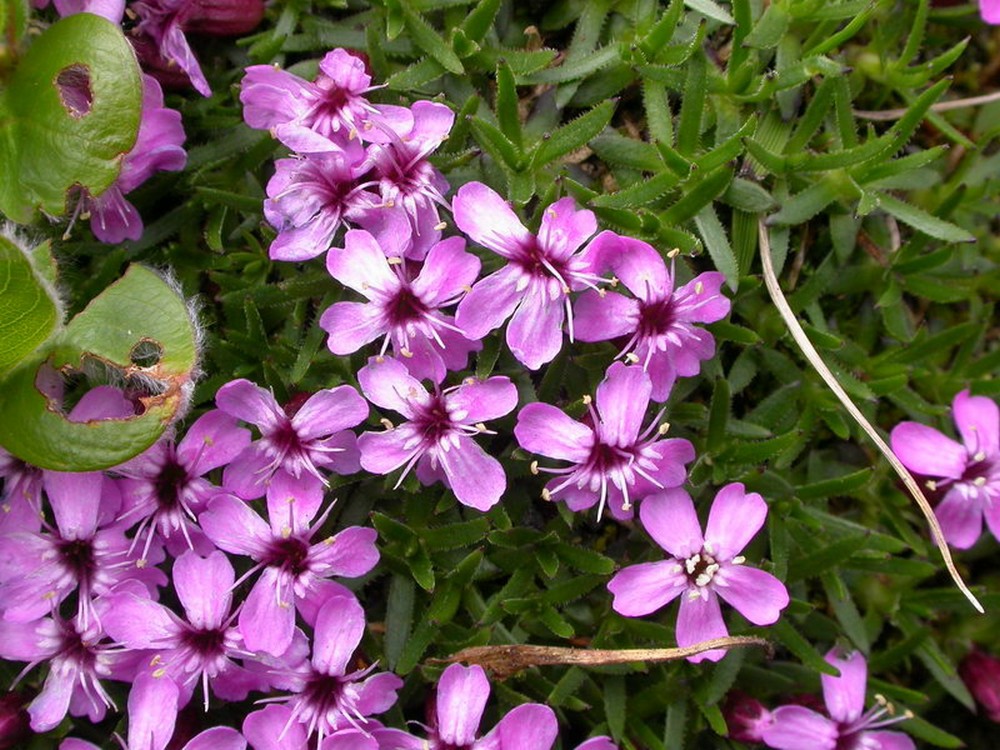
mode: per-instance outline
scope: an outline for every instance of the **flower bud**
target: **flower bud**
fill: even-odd
[[[216,36],[240,36],[254,30],[262,19],[265,11],[263,0],[192,0],[189,11],[182,24],[183,30],[192,33]]]
[[[23,743],[33,734],[30,728],[30,717],[25,708],[24,696],[15,692],[8,692],[0,698],[0,750],[10,750],[17,747],[23,747]]]
[[[771,722],[771,715],[764,705],[752,697],[738,690],[733,690],[728,695],[722,710],[727,725],[730,739],[746,743],[762,743],[762,732]]]
[[[964,658],[959,667],[959,673],[963,681],[977,701],[985,710],[987,717],[994,722],[1000,723],[1000,659],[978,650],[974,650]]]

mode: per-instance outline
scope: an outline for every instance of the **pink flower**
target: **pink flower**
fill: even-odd
[[[322,390],[308,398],[291,417],[280,408],[271,392],[244,379],[237,379],[221,387],[215,398],[220,410],[233,417],[258,426],[261,436],[234,458],[224,471],[223,483],[227,489],[245,499],[253,499],[264,495],[268,484],[277,471],[284,472],[299,480],[303,489],[312,484],[326,484],[320,468],[347,475],[358,470],[356,438],[349,430],[367,417],[369,407],[353,387],[345,386]]]
[[[971,693],[985,710],[987,716],[992,722],[1000,723],[1000,659],[979,650],[973,650],[962,661],[959,667],[959,674]]]
[[[414,272],[401,257],[387,258],[372,235],[362,230],[347,231],[344,249],[333,249],[327,257],[327,269],[335,279],[367,298],[367,302],[339,302],[324,311],[319,324],[329,333],[328,347],[336,355],[350,354],[379,337],[383,337],[380,355],[385,355],[391,341],[395,356],[404,358],[407,369],[418,379],[428,378],[437,383],[443,381],[448,370],[458,370],[465,366],[469,351],[478,349],[479,345],[466,339],[456,326],[453,318],[439,311],[457,301],[478,276],[481,261],[464,250],[464,239],[452,237],[434,245],[419,271]]]
[[[89,212],[91,228],[98,240],[108,244],[117,244],[127,239],[138,240],[143,233],[143,222],[135,208],[124,196],[134,190],[158,171],[179,171],[185,167],[187,155],[182,145],[185,139],[180,112],[164,106],[163,94],[159,83],[149,75],[143,75],[143,96],[141,117],[136,142],[131,151],[125,156],[117,181],[97,197],[85,195],[79,209]]]
[[[885,727],[911,717],[909,712],[892,718],[891,708],[882,701],[875,707],[864,713],[865,690],[867,667],[864,657],[858,651],[845,658],[839,656],[835,649],[826,655],[825,660],[840,671],[840,676],[820,675],[829,718],[801,705],[784,705],[772,711],[772,722],[762,730],[763,742],[777,750],[842,750],[855,748],[869,750],[916,750],[913,741],[904,733],[880,731]]]
[[[41,519],[40,515],[43,471],[22,461],[0,447],[0,480],[2,484],[0,491],[0,538],[7,534],[20,531],[37,532],[41,527]]]
[[[571,342],[574,337],[569,293],[603,281],[593,271],[588,251],[577,252],[597,229],[595,216],[590,210],[577,210],[572,198],[564,198],[545,209],[538,235],[533,235],[524,227],[511,208],[495,191],[480,183],[470,183],[460,188],[453,202],[454,219],[459,228],[474,241],[495,252],[508,261],[504,267],[479,281],[458,305],[456,321],[469,338],[480,339],[511,318],[506,335],[507,343],[515,357],[530,369],[535,370],[555,358],[562,346],[564,319],[569,318]]]
[[[427,730],[427,740],[420,739],[400,730],[386,729],[377,731],[380,750],[549,750],[558,735],[558,724],[554,713],[549,707],[539,704],[525,704],[518,706],[505,715],[489,733],[480,738],[479,728],[491,690],[490,684],[482,667],[452,664],[441,675]]]
[[[250,690],[267,688],[263,680],[238,664],[234,659],[253,656],[243,648],[241,635],[231,623],[232,590],[235,580],[233,568],[224,554],[218,550],[203,558],[189,550],[177,558],[172,569],[173,585],[187,618],[183,620],[161,604],[136,594],[133,590],[112,592],[107,598],[107,606],[102,618],[109,635],[128,649],[154,650],[156,654],[151,663],[154,678],[166,674],[180,689],[180,706],[186,704],[198,684],[202,685],[204,704],[207,711],[209,685],[217,696],[226,700],[242,700]]]
[[[768,507],[758,493],[746,493],[743,484],[733,483],[721,488],[713,502],[704,536],[691,497],[681,489],[672,489],[647,497],[640,506],[639,514],[643,526],[656,542],[671,555],[672,559],[629,566],[618,572],[607,585],[614,596],[613,607],[620,614],[631,617],[649,614],[681,596],[681,602],[676,628],[678,646],[683,647],[726,636],[728,632],[720,611],[719,598],[725,600],[752,623],[761,626],[773,624],[790,601],[785,586],[771,574],[745,565],[741,551],[764,524]],[[720,660],[727,652],[717,649],[687,658],[692,662]]]
[[[763,731],[772,721],[771,712],[766,709],[764,705],[752,697],[738,690],[733,690],[728,694],[722,710],[725,718],[730,739],[745,743],[759,743],[763,741],[762,736]]]
[[[660,253],[647,243],[605,231],[595,238],[588,251],[594,258],[594,266],[601,271],[611,269],[635,298],[629,298],[615,292],[590,290],[581,295],[574,307],[576,318],[576,337],[582,341],[602,341],[620,337],[630,337],[619,353],[638,363],[649,373],[653,385],[652,398],[658,402],[666,401],[677,375],[689,377],[699,373],[700,362],[714,357],[715,346],[712,334],[693,324],[715,322],[729,313],[730,301],[719,293],[724,277],[720,272],[703,273],[681,288],[674,288],[675,273],[672,265],[669,271]]]
[[[366,397],[376,405],[402,414],[409,421],[380,433],[367,432],[358,439],[362,467],[376,474],[387,474],[404,466],[397,486],[415,465],[418,478],[426,485],[442,479],[462,504],[485,511],[498,502],[506,487],[506,477],[500,462],[488,454],[471,438],[474,434],[489,433],[483,423],[504,416],[516,406],[518,392],[507,377],[493,377],[484,381],[466,380],[462,385],[431,394],[395,359],[374,359],[358,373],[358,380]]]
[[[368,717],[388,710],[396,702],[396,692],[402,685],[402,680],[390,673],[369,674],[374,667],[348,672],[353,654],[360,642],[365,630],[365,619],[362,607],[353,596],[335,596],[329,598],[320,609],[316,618],[311,663],[296,672],[292,689],[297,692],[286,699],[291,712],[286,725],[296,720],[305,726],[307,736],[317,735],[320,747],[327,735],[342,729],[370,729]]]
[[[994,401],[985,397],[971,396],[967,390],[956,395],[953,404],[953,418],[962,439],[961,444],[930,427],[914,422],[903,422],[893,429],[890,437],[893,450],[908,469],[930,479],[928,487],[946,493],[935,511],[947,542],[962,550],[973,546],[981,534],[983,517],[994,536],[1000,541],[1000,411]]]
[[[194,541],[200,532],[195,519],[209,501],[220,489],[205,478],[205,474],[227,464],[250,444],[250,431],[238,427],[234,418],[215,409],[205,414],[193,423],[179,444],[168,438],[163,438],[142,454],[115,468],[115,472],[125,477],[120,483],[123,499],[123,508],[117,519],[130,525],[140,524],[133,537],[132,547],[136,547],[145,534],[142,558],[147,557],[150,544],[157,534],[165,540],[177,540],[178,533],[188,549],[195,549]]]
[[[381,200],[377,194],[369,190],[371,183],[360,183],[358,179],[363,172],[364,151],[355,140],[343,150],[313,154],[276,160],[275,173],[267,185],[267,196],[262,207],[268,222],[279,232],[269,249],[271,259],[290,261],[304,261],[325,253],[329,248],[337,231],[349,222],[357,223],[360,218],[380,205]]]
[[[275,137],[291,149],[300,153],[314,153],[340,150],[347,142],[368,132],[366,122],[377,121],[399,132],[407,132],[412,126],[412,114],[405,107],[371,104],[364,95],[377,87],[371,85],[371,78],[360,58],[343,49],[335,49],[325,55],[319,64],[319,71],[315,82],[306,81],[275,66],[259,65],[248,67],[241,85],[240,99],[244,106],[244,119],[251,128],[271,130]]]
[[[1000,0],[979,0],[980,12],[984,21],[991,24],[1000,24]]]
[[[282,655],[292,643],[295,627],[296,606],[302,598],[317,595],[319,581],[335,576],[357,577],[368,573],[378,561],[379,554],[375,546],[376,533],[373,529],[352,527],[312,544],[312,538],[326,520],[327,514],[323,514],[313,523],[322,502],[322,488],[316,486],[305,492],[286,476],[278,475],[267,489],[268,524],[243,501],[231,495],[223,494],[216,497],[199,519],[209,538],[223,550],[233,554],[248,555],[258,563],[243,578],[262,568],[263,572],[249,593],[240,612],[239,625],[246,648],[251,651],[264,651],[274,656]]]
[[[684,465],[695,458],[693,446],[684,439],[660,439],[665,431],[657,429],[662,413],[643,430],[642,424],[650,398],[651,383],[641,368],[614,363],[597,389],[596,407],[588,400],[587,422],[576,421],[557,408],[546,403],[532,403],[521,409],[514,432],[522,448],[551,458],[571,462],[571,466],[559,469],[533,467],[533,470],[561,475],[548,483],[544,492],[545,498],[566,501],[571,510],[585,510],[598,504],[598,520],[607,504],[613,516],[620,520],[632,518],[632,502],[659,490],[680,485],[687,479]]]

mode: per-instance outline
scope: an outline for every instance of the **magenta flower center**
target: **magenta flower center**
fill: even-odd
[[[429,311],[423,302],[412,291],[408,286],[403,284],[386,306],[386,312],[390,326],[404,326],[409,323],[424,319]]]
[[[181,505],[181,494],[189,481],[188,469],[172,458],[167,461],[154,481],[155,496],[159,506],[160,510],[167,512],[177,510]]]
[[[57,542],[58,551],[65,567],[72,572],[81,585],[89,583],[96,566],[93,544],[91,539],[77,539],[75,540],[61,540]]]
[[[439,395],[435,395],[413,419],[414,426],[427,442],[436,444],[455,430],[455,425],[447,406]]]
[[[639,319],[638,334],[639,338],[654,338],[667,333],[674,324],[676,320],[672,296],[668,296],[664,299],[654,300],[647,303],[639,303]]]
[[[683,571],[688,579],[690,588],[704,588],[710,584],[721,566],[710,553],[703,549],[700,553],[696,553],[684,560]]]
[[[296,576],[308,571],[309,545],[301,539],[296,537],[287,537],[272,541],[269,548],[261,561],[267,566],[276,567]]]
[[[216,628],[196,629],[192,628],[184,632],[181,637],[182,644],[199,657],[202,661],[209,662],[225,655],[225,631]]]

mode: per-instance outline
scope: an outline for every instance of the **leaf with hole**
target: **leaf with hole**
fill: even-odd
[[[0,174],[0,211],[19,223],[28,223],[37,208],[52,216],[64,213],[67,190],[77,185],[98,196],[118,178],[122,159],[135,144],[141,108],[141,80],[134,52],[119,28],[105,19],[91,14],[78,14],[59,20],[39,36],[20,60],[5,89],[0,90]]]

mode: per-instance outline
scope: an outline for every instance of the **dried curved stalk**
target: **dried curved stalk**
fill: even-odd
[[[1000,101],[1000,91],[989,94],[937,103],[930,107],[930,111],[941,112],[982,105]],[[853,114],[857,117],[864,119],[876,121],[891,121],[900,119],[906,115],[909,110],[905,108],[898,109],[869,111],[865,110],[854,110]]]
[[[955,566],[951,554],[933,510],[915,479],[853,402],[821,358],[807,337],[782,293],[773,268],[767,229],[763,221],[758,220],[760,249],[766,287],[770,295],[793,338],[808,361],[819,374],[854,419],[871,439],[902,480],[916,502],[931,528],[933,540],[939,549],[947,569],[954,583],[980,614],[985,612],[981,604],[962,579]]]
[[[488,669],[498,680],[503,680],[525,669],[537,666],[558,665],[596,666],[650,661],[655,662],[674,661],[715,649],[727,649],[736,647],[759,646],[771,650],[771,644],[764,638],[748,636],[732,636],[705,641],[685,648],[641,649],[593,649],[524,645],[498,645],[466,648],[444,659],[430,659],[430,663],[457,663],[476,664]]]

